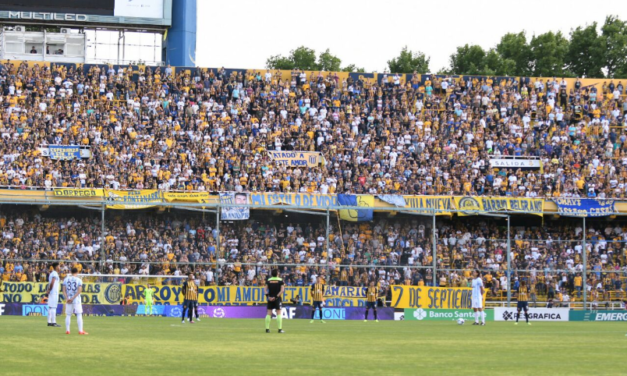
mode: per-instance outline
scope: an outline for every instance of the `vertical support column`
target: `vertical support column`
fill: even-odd
[[[511,296],[512,276],[513,274],[511,270],[511,230],[510,221],[511,217],[507,215],[506,219],[507,223],[507,277],[508,281],[507,292],[507,307],[511,307]]]
[[[432,286],[437,286],[437,247],[436,224],[436,212],[434,209],[432,220],[433,218],[432,227],[432,250],[433,256],[432,254],[433,261],[432,259],[433,269],[432,282]]]
[[[218,205],[216,208],[216,228],[217,232],[216,241],[216,257],[220,257],[220,208]]]
[[[582,286],[583,292],[583,297],[584,311],[587,306],[587,257],[586,234],[586,217],[583,217],[583,237],[582,241],[583,249],[582,248],[583,267]]]
[[[330,242],[329,244],[330,230],[330,211],[328,208],[326,211],[326,240],[327,260],[327,266],[330,260],[329,248]]]
[[[104,202],[103,201],[101,208],[101,240],[100,244],[101,248],[101,259],[100,264],[101,272],[105,273],[105,270],[103,270],[105,259],[106,261],[105,244],[106,244],[105,239],[106,234],[105,221],[105,214],[106,206]]]

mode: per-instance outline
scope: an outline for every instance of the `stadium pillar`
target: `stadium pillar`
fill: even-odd
[[[583,270],[582,283],[583,295],[583,307],[585,311],[587,304],[587,258],[586,235],[586,217],[583,217],[583,235],[582,242],[583,248],[582,246]]]
[[[330,226],[330,213],[329,209],[327,209],[326,214],[326,241],[327,261],[327,265],[328,265],[330,257],[329,252],[329,246]]]
[[[218,205],[216,208],[216,228],[217,232],[216,241],[216,257],[220,257],[220,208]]]
[[[101,258],[100,262],[101,272],[106,273],[106,272],[107,271],[103,270],[105,259],[106,261],[105,246],[105,237],[106,233],[105,226],[105,214],[106,206],[103,202],[101,209],[101,239],[100,243],[101,251]]]
[[[196,66],[197,23],[198,16],[197,11],[197,0],[175,0],[172,5],[172,25],[167,34],[165,45],[166,51],[166,55],[165,59],[167,64],[178,67],[192,67]]]
[[[511,217],[507,215],[506,219],[507,223],[507,282],[508,280],[507,289],[507,307],[509,308],[511,304],[511,288],[512,283],[511,260],[511,239],[510,232],[511,228],[510,225],[510,221]]]
[[[437,286],[436,284],[437,277],[436,279],[437,271],[437,246],[436,223],[436,213],[434,209],[433,213],[432,234],[432,245],[433,251],[432,249],[433,255],[432,254],[433,261],[432,287],[433,286]]]

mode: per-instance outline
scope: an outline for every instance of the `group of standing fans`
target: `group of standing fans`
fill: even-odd
[[[435,195],[482,195],[540,197],[575,197],[624,198],[627,187],[625,116],[627,109],[624,82],[610,79],[601,85],[584,86],[578,79],[574,86],[559,78],[461,77],[409,74],[405,78],[387,73],[373,78],[356,75],[340,79],[337,73],[292,71],[288,79],[278,72],[212,70],[199,68],[194,70],[101,66],[43,65],[8,62],[0,65],[0,100],[4,110],[0,124],[0,187],[50,189],[54,187],[259,192],[349,193]],[[276,165],[265,151],[294,151],[320,151],[327,163],[307,169]],[[89,148],[92,158],[67,161],[52,160],[39,149],[48,145],[76,145]],[[490,159],[512,156],[539,158],[544,168],[530,170],[491,168]]]

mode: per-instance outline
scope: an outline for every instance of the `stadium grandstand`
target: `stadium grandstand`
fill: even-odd
[[[307,284],[312,275],[323,275],[338,285],[362,285],[374,277],[385,287],[393,284],[467,286],[471,268],[485,270],[492,301],[507,300],[523,278],[537,286],[539,300],[566,298],[568,302],[619,302],[625,299],[625,203],[626,180],[625,132],[627,104],[622,80],[382,74],[67,64],[25,61],[3,61],[0,67],[4,110],[0,127],[0,175],[2,280],[7,281],[37,281],[51,260],[64,260],[67,268],[76,262],[88,273],[184,274],[190,270],[204,272],[204,283],[256,285],[268,274],[268,267],[276,263],[292,284]]]
[[[0,0],[0,323],[0,375],[109,374],[361,374],[406,375],[545,374],[556,375],[623,374],[627,296],[627,21],[604,13],[605,23],[576,27],[566,39],[564,18],[599,22],[598,9],[626,7],[618,0],[582,11],[575,0],[567,8],[553,3],[529,4],[506,16],[497,1],[420,4],[398,0],[387,21],[375,10],[389,8],[390,2],[320,1],[313,5],[284,0],[216,2],[189,0]],[[331,31],[350,61],[359,62],[351,48],[378,52],[366,57],[373,68],[391,47],[413,39],[381,72],[368,72],[321,49]],[[458,43],[441,31],[443,26],[469,40],[450,57],[450,65],[433,74],[426,53],[409,51],[417,45],[432,54],[428,43]],[[534,24],[536,7],[552,15],[549,32]],[[490,50],[481,48],[504,28],[497,25],[507,16],[507,33]],[[468,19],[490,19],[489,37],[479,37],[479,28]],[[404,29],[399,21],[411,12],[421,15],[419,25]],[[299,46],[286,57],[275,54],[292,36]],[[510,33],[524,17],[526,32]],[[254,68],[256,59],[267,56],[265,69]],[[218,67],[243,58],[241,68]]]

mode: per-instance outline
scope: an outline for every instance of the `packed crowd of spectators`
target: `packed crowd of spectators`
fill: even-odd
[[[106,218],[104,240],[99,216],[82,215],[73,217],[67,213],[40,213],[27,210],[5,210],[4,206],[0,218],[0,274],[4,281],[46,281],[49,263],[37,260],[61,260],[65,269],[77,264],[83,273],[94,274],[183,276],[193,270],[203,284],[234,285],[259,285],[277,264],[289,285],[307,285],[321,274],[328,283],[351,286],[366,285],[369,280],[378,280],[384,290],[391,284],[433,285],[433,236],[430,222],[411,217],[377,218],[372,222],[330,226],[328,247],[325,224],[314,216],[293,215],[286,217],[255,212],[249,221],[222,222],[218,232],[213,219],[204,219],[200,214],[114,212]],[[437,286],[469,286],[471,269],[480,269],[485,273],[486,285],[494,298],[503,297],[509,283],[516,290],[520,279],[531,281],[541,296],[555,297],[559,294],[571,294],[573,300],[581,297],[583,262],[583,228],[578,223],[514,224],[511,234],[511,272],[507,273],[507,236],[505,224],[491,219],[452,220],[438,219],[436,238]],[[627,224],[599,221],[588,225],[586,246],[588,250],[588,285],[592,293],[622,292],[627,274]],[[177,283],[175,278],[167,283]]]
[[[456,78],[410,75],[406,83],[399,75],[385,74],[382,81],[341,79],[335,73],[292,71],[291,79],[283,80],[279,72],[235,72],[228,75],[224,69],[183,71],[167,67],[160,68],[45,66],[34,64],[5,63],[0,68],[2,115],[0,121],[0,185],[17,188],[92,187],[140,189],[273,192],[370,193],[503,195],[537,197],[625,197],[627,186],[627,135],[621,127],[627,125],[624,83],[610,80],[599,86],[584,87],[579,80],[572,89],[561,78],[531,79]],[[327,164],[307,169],[278,166],[266,155],[268,150],[320,151]],[[42,155],[39,148],[51,144],[89,146],[92,158],[58,162]],[[489,158],[505,156],[540,158],[543,168],[533,170],[491,169]]]

